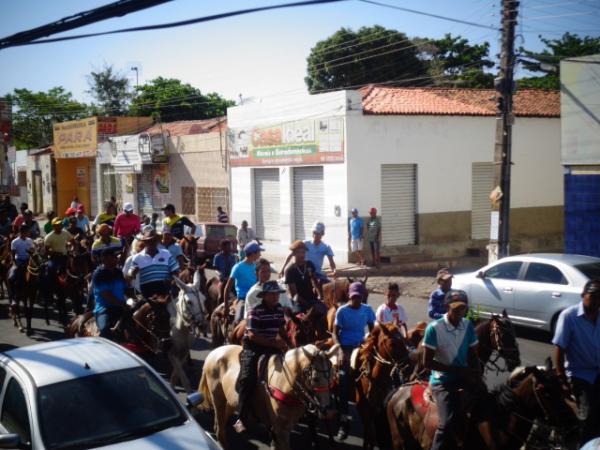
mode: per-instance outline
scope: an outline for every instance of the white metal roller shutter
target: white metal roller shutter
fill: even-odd
[[[323,166],[315,166],[313,167],[298,167],[293,169],[294,208],[295,236],[296,239],[309,239],[312,235],[312,225],[317,221],[323,221],[324,206],[323,187]]]
[[[416,165],[381,165],[381,195],[382,203],[381,207],[382,225],[382,244],[386,246],[409,245],[415,244],[416,228],[415,224],[416,208]]]
[[[254,169],[255,216],[255,230],[258,238],[268,240],[280,240],[281,235],[280,230],[280,203],[279,168],[273,169]]]
[[[161,213],[162,202],[162,198],[154,187],[152,165],[143,165],[142,173],[136,175],[137,198],[138,204],[137,208],[140,214],[145,214],[150,216],[155,212]]]
[[[490,223],[491,205],[489,196],[493,188],[493,182],[494,176],[493,167],[493,163],[472,163],[472,193],[471,216],[471,239],[489,239],[490,233]]]

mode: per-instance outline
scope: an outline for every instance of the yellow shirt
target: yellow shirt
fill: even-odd
[[[67,254],[67,244],[73,237],[70,233],[63,229],[59,235],[53,231],[46,236],[44,240],[44,245],[48,248],[53,252],[65,255]]]

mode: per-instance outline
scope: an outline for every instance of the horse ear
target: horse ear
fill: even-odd
[[[502,313],[502,317],[507,318],[508,318],[508,315],[506,309],[503,309]]]
[[[306,357],[310,359],[313,359],[316,354],[318,350],[314,345],[310,344],[302,347],[301,348]]]
[[[179,277],[175,276],[173,276],[173,278],[177,287],[184,291],[187,291],[189,288]]]
[[[197,290],[200,290],[200,288],[202,277],[199,269],[194,272],[193,279],[193,288]]]
[[[367,280],[368,282],[369,277],[368,273],[364,276],[366,277],[362,280],[362,284],[366,286]]]
[[[339,365],[340,361],[341,361],[342,355],[341,345],[339,344],[334,344],[326,353],[326,355],[334,367]]]

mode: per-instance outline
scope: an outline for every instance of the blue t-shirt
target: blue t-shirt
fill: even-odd
[[[158,248],[161,249],[168,250],[173,258],[177,259],[180,256],[184,256],[183,251],[181,247],[178,243],[174,242],[172,242],[168,247],[163,244],[159,244]]]
[[[333,257],[334,253],[329,245],[324,243],[325,242],[320,242],[319,245],[315,245],[312,240],[308,240],[304,242],[307,248],[306,259],[312,262],[315,267],[317,273],[322,275],[322,268],[324,257],[327,256]]]
[[[219,272],[220,276],[220,281],[224,281],[229,278],[233,267],[234,267],[237,262],[237,257],[233,254],[229,254],[226,258],[226,255],[221,252],[214,256],[213,261],[213,267]]]
[[[90,222],[88,217],[87,216],[83,216],[82,218],[77,217],[77,227],[85,231],[87,231],[90,226]]]
[[[339,339],[342,346],[358,347],[363,341],[367,325],[373,325],[376,319],[375,314],[370,306],[365,304],[361,304],[359,309],[352,308],[348,303],[339,308],[336,313],[335,320],[335,325],[339,326],[341,330]]]
[[[350,219],[350,229],[351,239],[353,240],[357,240],[362,238],[363,232],[363,220],[359,217],[354,217]]]
[[[118,269],[110,270],[105,269],[103,266],[97,268],[92,277],[92,288],[95,301],[95,306],[94,313],[100,313],[115,307],[107,303],[105,299],[101,296],[101,292],[108,291],[112,293],[117,299],[123,301],[125,304],[125,290],[127,286],[122,271]]]
[[[251,264],[241,261],[233,266],[230,276],[235,280],[235,287],[238,300],[244,300],[251,287],[257,282],[256,269],[255,264]]]

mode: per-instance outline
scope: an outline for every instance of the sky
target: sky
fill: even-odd
[[[295,91],[305,91],[306,58],[317,41],[327,38],[342,26],[357,29],[363,26],[379,25],[404,32],[410,37],[440,38],[446,33],[460,34],[473,43],[490,42],[492,56],[498,53],[500,33],[496,31],[381,7],[355,0],[344,2],[263,12],[172,29],[121,34],[39,45],[8,48],[0,51],[0,96],[19,87],[41,92],[55,86],[63,86],[79,100],[89,102],[87,74],[109,63],[136,82],[132,66],[139,67],[139,84],[159,76],[182,79],[205,92],[216,92],[230,99],[273,96]],[[517,45],[537,52],[543,48],[538,36],[557,38],[567,31],[596,36],[600,35],[600,0],[521,0],[520,22],[517,28]],[[67,32],[57,36],[176,21],[251,7],[283,3],[290,0],[175,0],[168,3],[122,17],[108,20]],[[1,0],[2,37],[56,20],[75,13],[107,4],[112,0]],[[500,0],[380,0],[386,3],[495,27],[500,25]]]

